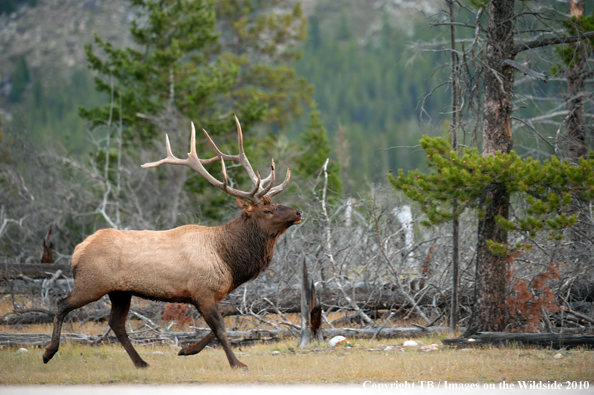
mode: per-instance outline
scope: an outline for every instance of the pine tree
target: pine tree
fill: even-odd
[[[311,90],[303,79],[298,79],[293,70],[284,65],[275,63],[279,58],[295,56],[288,48],[277,57],[273,52],[299,38],[299,33],[288,33],[301,19],[299,6],[286,13],[271,13],[250,4],[232,0],[222,2],[181,0],[173,2],[162,0],[131,0],[132,5],[138,7],[139,17],[131,22],[130,30],[137,49],[131,48],[116,49],[109,43],[96,36],[95,44],[106,56],[100,56],[92,45],[86,45],[86,51],[90,67],[101,75],[95,80],[97,89],[122,100],[122,116],[128,140],[134,136],[145,142],[155,136],[155,126],[147,117],[137,117],[139,113],[155,117],[166,108],[174,108],[185,117],[194,121],[197,127],[206,129],[213,134],[226,133],[232,130],[233,120],[231,116],[235,111],[246,129],[257,122],[268,121],[282,125],[294,114],[300,115],[302,100],[310,98]],[[80,115],[94,126],[103,125],[112,113],[113,119],[118,119],[120,110],[109,103],[102,107],[80,108]],[[269,63],[250,58],[251,52],[268,54]],[[255,40],[265,32],[274,33],[271,40]],[[216,31],[217,22],[228,29],[220,33]],[[227,18],[233,17],[236,23],[230,24]],[[262,1],[260,7],[269,6]],[[141,24],[140,20],[149,21]]]
[[[326,129],[320,119],[320,112],[314,108],[310,114],[310,121],[307,128],[300,136],[304,148],[304,152],[298,160],[296,172],[303,177],[310,177],[320,172],[325,162],[331,155],[331,146]],[[328,167],[328,186],[329,190],[336,194],[340,195],[343,189],[343,185],[339,175],[340,173],[340,163],[331,160]]]
[[[530,158],[522,159],[512,150],[506,154],[498,152],[494,155],[485,157],[475,149],[465,149],[458,155],[451,147],[450,143],[441,137],[433,138],[425,136],[421,139],[421,147],[427,152],[427,164],[430,169],[428,175],[415,170],[406,174],[400,169],[397,177],[389,176],[390,180],[394,187],[402,191],[410,198],[420,204],[422,211],[428,216],[423,225],[429,226],[451,220],[466,210],[475,210],[480,220],[486,215],[482,201],[494,185],[505,189],[511,195],[520,195],[518,201],[525,201],[528,205],[525,216],[518,215],[522,210],[516,210],[516,218],[511,220],[501,215],[494,215],[498,226],[507,231],[525,232],[531,238],[535,237],[537,232],[548,231],[551,237],[556,238],[561,236],[560,231],[575,224],[577,215],[567,216],[563,209],[571,204],[572,196],[587,201],[594,201],[594,159],[581,158],[578,167],[566,160],[561,161],[555,157],[542,162]],[[530,248],[530,245],[510,245],[487,239],[486,246],[494,255],[503,256],[516,249]],[[458,208],[453,213],[449,204],[453,198],[458,199]]]
[[[10,92],[8,98],[10,102],[16,103],[20,102],[23,95],[26,90],[28,85],[31,80],[27,64],[25,58],[21,57],[18,61],[15,67],[15,71],[13,75],[12,82],[12,87]]]
[[[224,94],[236,81],[238,70],[237,64],[221,59],[209,64],[216,42],[214,5],[209,1],[187,1],[173,2],[133,0],[132,5],[139,7],[140,16],[131,22],[130,32],[138,49],[127,48],[118,49],[95,35],[95,44],[107,55],[101,58],[90,44],[85,47],[90,68],[98,72],[101,77],[96,78],[96,89],[109,95],[113,98],[121,98],[122,118],[125,125],[128,139],[134,135],[145,141],[155,137],[156,130],[153,123],[137,114],[156,116],[168,105],[173,106],[192,119],[206,118],[199,127],[210,127],[208,119],[218,117],[213,108],[213,96]],[[80,108],[80,115],[94,126],[103,125],[112,113],[112,119],[119,119],[119,108],[110,102],[101,107]],[[143,17],[149,22],[145,25],[139,22]]]

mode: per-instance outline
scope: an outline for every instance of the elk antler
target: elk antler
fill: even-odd
[[[285,179],[282,184],[273,187],[275,180],[275,167],[274,160],[271,161],[271,172],[269,176],[262,180],[259,172],[254,171],[244,151],[243,144],[243,138],[240,124],[237,117],[234,115],[236,120],[237,128],[239,152],[237,155],[230,155],[222,153],[217,147],[204,128],[203,130],[210,145],[215,152],[216,156],[209,159],[199,159],[196,152],[195,126],[191,122],[191,136],[190,151],[187,159],[179,159],[172,154],[168,136],[166,134],[166,143],[167,157],[157,162],[146,163],[141,166],[145,168],[157,167],[163,164],[171,164],[188,166],[202,176],[209,182],[216,187],[224,191],[232,196],[239,197],[252,201],[254,204],[258,204],[264,196],[271,197],[281,192],[287,186],[290,179],[290,169],[287,165],[287,171]],[[224,161],[232,161],[240,163],[245,169],[254,184],[254,189],[250,192],[246,192],[233,188],[228,185],[228,181],[226,169]],[[222,166],[223,182],[216,179],[202,166],[213,163],[220,160]]]

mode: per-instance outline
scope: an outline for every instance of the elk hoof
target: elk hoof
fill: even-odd
[[[148,368],[149,366],[149,364],[142,360],[141,361],[135,364],[136,368],[141,369]]]

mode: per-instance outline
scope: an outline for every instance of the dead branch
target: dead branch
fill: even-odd
[[[545,46],[546,46],[575,43],[575,42],[582,41],[591,37],[594,37],[594,31],[591,31],[577,35],[566,37],[554,37],[543,39],[538,39],[518,44],[515,45],[512,51],[512,57],[514,57],[520,52],[528,50]]]

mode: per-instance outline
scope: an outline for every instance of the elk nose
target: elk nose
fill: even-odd
[[[296,211],[296,216],[301,219],[303,218],[303,213],[301,211],[297,210]]]

